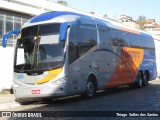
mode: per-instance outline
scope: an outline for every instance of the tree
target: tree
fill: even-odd
[[[108,18],[107,14],[106,14],[102,17],[107,18]]]
[[[146,29],[147,19],[145,16],[139,16],[138,20],[137,18],[138,29],[145,30]]]
[[[67,2],[63,0],[58,0],[57,3],[63,5],[68,6]]]

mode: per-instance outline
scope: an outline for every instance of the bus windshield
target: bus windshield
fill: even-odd
[[[17,40],[15,51],[14,64],[14,71],[17,72],[31,74],[42,74],[44,71],[51,70],[61,67],[63,67],[62,66],[64,62],[64,43],[63,41],[59,41],[59,30],[60,24],[49,24],[45,25],[39,25],[26,28],[22,29],[21,34],[21,38]]]

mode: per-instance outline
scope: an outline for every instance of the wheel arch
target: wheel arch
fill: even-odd
[[[96,74],[92,72],[92,73],[89,74],[87,80],[90,78],[92,79],[95,86],[96,86],[96,91],[98,88],[98,80]]]
[[[148,80],[150,80],[150,76],[149,71],[147,68],[144,72],[144,74],[147,74],[148,78]]]

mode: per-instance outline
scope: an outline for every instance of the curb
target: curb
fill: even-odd
[[[13,108],[21,106],[19,103],[15,102],[10,102],[12,103],[8,103],[0,104],[0,110],[5,110],[6,109]]]

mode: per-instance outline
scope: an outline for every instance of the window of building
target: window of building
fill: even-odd
[[[14,18],[14,29],[18,30],[21,29],[21,18],[15,17]]]
[[[16,30],[20,29],[23,24],[29,20],[30,17],[31,19],[31,16],[19,13],[18,13],[11,11],[0,9],[0,42],[1,44],[4,34],[12,30]],[[17,39],[17,36],[15,35],[11,35],[8,40],[8,45],[11,45],[12,46],[14,42],[12,41],[15,40]]]
[[[7,16],[6,17],[6,32],[13,30],[13,17]],[[8,40],[8,43],[12,43],[13,41],[13,35],[11,35]]]
[[[0,15],[0,39],[1,41],[4,33],[4,19],[3,15]]]

